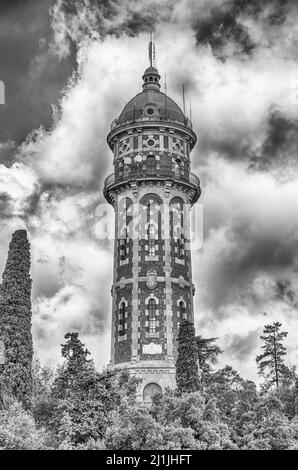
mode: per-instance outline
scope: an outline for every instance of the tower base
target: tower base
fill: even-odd
[[[109,364],[108,368],[111,370],[116,369],[124,369],[129,371],[134,376],[142,380],[141,381],[137,389],[137,399],[147,402],[152,400],[152,398],[155,394],[164,392],[166,388],[175,389],[176,387],[176,382],[175,378],[176,370],[172,360],[168,364],[163,361],[151,361],[153,362],[148,361],[135,363],[129,362],[130,363]]]

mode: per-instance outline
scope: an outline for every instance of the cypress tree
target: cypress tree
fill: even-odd
[[[296,376],[295,379],[295,388],[294,395],[295,399],[293,400],[295,400],[294,404],[295,410],[295,416],[297,416],[298,418],[298,376]]]
[[[195,330],[193,324],[187,320],[183,320],[180,324],[178,338],[178,355],[176,363],[176,381],[178,390],[180,393],[187,392],[192,392],[197,390],[199,385],[198,364],[198,350],[196,342]]]
[[[31,294],[32,282],[30,276],[30,245],[27,236],[26,230],[17,230],[13,235],[10,243],[7,261],[2,277],[2,284],[0,287],[0,337],[4,350],[4,363],[0,365],[0,397],[3,401],[4,394],[8,394],[18,400],[27,408],[31,406],[32,392],[32,367],[33,349],[31,329],[32,308],[31,305]]]

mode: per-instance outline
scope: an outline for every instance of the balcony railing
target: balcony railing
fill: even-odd
[[[153,181],[167,180],[172,181],[186,185],[195,189],[199,196],[201,192],[200,185],[200,180],[195,174],[191,173],[185,176],[182,172],[176,171],[162,171],[156,170],[149,173],[132,171],[126,174],[121,175],[117,175],[113,173],[106,178],[104,185],[104,193],[116,186],[135,181],[144,181],[148,180]]]

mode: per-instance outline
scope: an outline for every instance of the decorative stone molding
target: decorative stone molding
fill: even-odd
[[[145,300],[145,304],[148,305],[150,300],[152,299],[155,300],[156,304],[159,304],[159,301],[157,297],[152,294],[150,294]]]
[[[118,308],[120,308],[121,303],[124,303],[126,308],[128,305],[128,301],[123,297],[122,297],[118,305]]]
[[[155,289],[157,285],[157,274],[155,270],[153,271],[148,271],[147,273],[147,277],[146,284],[149,289]]]
[[[143,354],[155,355],[156,354],[162,354],[162,346],[161,344],[157,344],[152,342],[153,343],[145,344],[144,343],[142,350],[143,348]]]
[[[181,296],[180,296],[177,301],[177,305],[178,307],[181,302],[185,305],[183,306],[186,307],[186,303],[183,297]]]
[[[166,181],[164,187],[164,195],[167,199],[169,196],[171,191],[172,183],[171,181]]]
[[[178,281],[179,286],[180,288],[184,288],[185,286],[185,280],[183,276],[179,276]]]
[[[138,186],[136,182],[132,182],[131,185],[131,187],[134,198],[138,198]]]

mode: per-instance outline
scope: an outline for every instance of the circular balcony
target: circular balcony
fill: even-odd
[[[194,192],[192,203],[193,205],[198,200],[201,194],[200,180],[195,174],[191,173],[186,175],[179,171],[168,171],[156,170],[150,174],[143,173],[141,172],[131,171],[127,174],[117,175],[114,173],[110,174],[105,180],[104,187],[104,195],[108,202],[112,202],[109,196],[110,191],[114,191],[121,187],[134,182],[139,183],[146,181],[155,182],[164,182],[169,181],[183,186]]]

